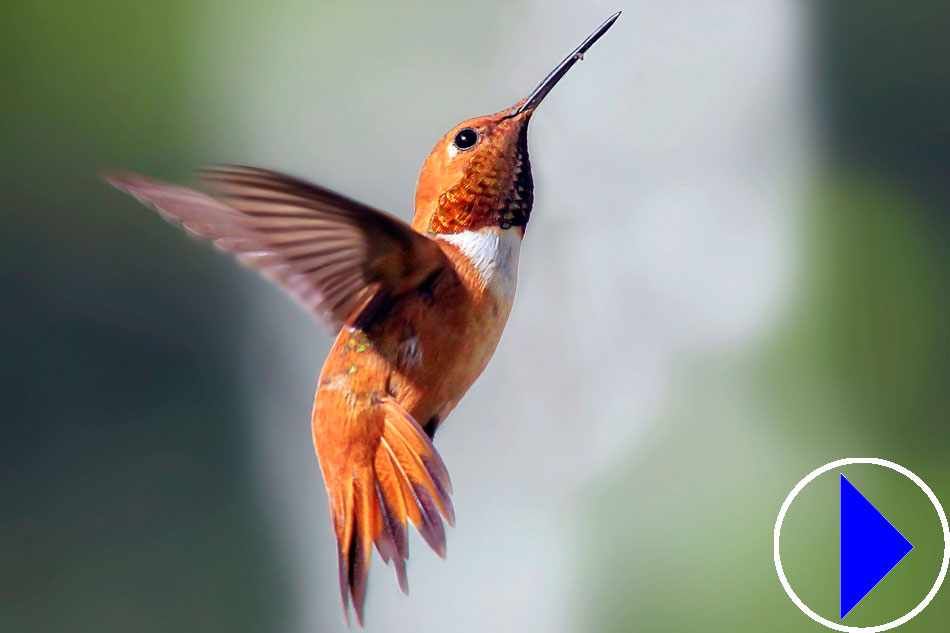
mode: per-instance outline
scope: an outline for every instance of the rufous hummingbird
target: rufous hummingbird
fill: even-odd
[[[209,240],[285,288],[302,305],[339,333],[320,374],[312,416],[312,437],[326,484],[339,555],[339,574],[344,610],[348,617],[350,598],[361,625],[372,546],[386,563],[393,562],[399,586],[406,592],[407,522],[411,521],[427,543],[441,556],[445,555],[444,521],[454,524],[449,475],[432,442],[435,432],[483,370],[499,342],[515,293],[520,247],[533,205],[533,183],[527,148],[527,128],[534,111],[559,80],[615,22],[620,12],[606,20],[544,79],[531,94],[506,110],[460,123],[439,140],[425,162],[418,181],[412,225],[356,201],[307,182],[272,171],[231,165],[201,171],[201,182],[213,195],[131,174],[109,174],[108,181],[193,234]]]

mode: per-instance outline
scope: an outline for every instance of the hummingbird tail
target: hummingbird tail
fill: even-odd
[[[407,593],[406,561],[408,557],[407,523],[411,520],[425,541],[443,558],[446,552],[446,541],[442,518],[454,525],[454,512],[450,501],[451,483],[445,466],[428,437],[420,426],[395,400],[386,399],[377,407],[383,418],[382,433],[372,461],[357,465],[350,464],[346,471],[351,475],[328,488],[338,546],[341,595],[347,619],[350,599],[361,627],[371,551],[374,544],[385,564],[392,561],[400,589]]]

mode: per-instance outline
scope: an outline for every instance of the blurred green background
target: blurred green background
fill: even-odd
[[[309,457],[309,391],[330,339],[290,306],[276,317],[256,306],[285,300],[229,261],[191,243],[97,179],[102,167],[128,168],[184,181],[205,161],[245,162],[295,171],[408,217],[414,175],[433,140],[456,121],[512,103],[613,8],[563,8],[561,3],[388,4],[105,1],[59,3],[40,1],[0,4],[0,156],[3,178],[0,283],[5,297],[0,462],[0,629],[5,632],[340,631],[334,557],[315,458]],[[789,282],[766,325],[736,345],[693,344],[688,327],[648,411],[612,413],[632,434],[599,433],[602,457],[579,469],[569,450],[521,451],[539,436],[589,424],[603,357],[614,376],[639,362],[651,349],[592,345],[598,327],[653,336],[636,312],[611,307],[626,286],[606,282],[601,302],[561,329],[545,316],[575,302],[571,282],[597,291],[597,278],[570,281],[571,258],[546,245],[579,229],[602,254],[613,248],[558,188],[574,181],[617,189],[610,207],[637,214],[641,169],[668,135],[648,143],[646,130],[686,129],[686,119],[665,123],[633,108],[643,82],[680,72],[664,52],[755,11],[750,2],[713,16],[698,3],[637,3],[551,100],[573,99],[590,112],[616,111],[619,122],[597,132],[596,116],[538,119],[532,149],[539,191],[512,328],[483,382],[519,375],[520,401],[478,387],[439,440],[459,489],[460,527],[451,534],[449,562],[435,565],[415,540],[411,596],[401,599],[376,559],[368,630],[415,630],[716,631],[819,631],[784,595],[772,565],[772,526],[782,501],[797,481],[819,465],[845,456],[878,456],[903,464],[921,476],[945,502],[950,498],[948,211],[950,207],[950,4],[872,2],[765,3],[789,12],[796,71],[789,89],[801,100],[802,169],[781,232],[791,245]],[[901,479],[858,470],[890,519],[922,541],[905,581],[890,577],[845,623],[872,624],[901,615],[919,600],[910,588],[931,572],[922,552],[940,549],[932,511]],[[836,483],[830,480],[790,515],[789,576],[797,591],[830,619],[835,611],[836,542],[815,526],[826,525]],[[580,473],[569,487],[555,479],[543,490],[478,489],[482,474],[460,454],[474,454],[490,482],[517,476],[516,463],[543,482],[548,464]],[[946,589],[905,631],[943,631],[950,616],[950,595]],[[279,417],[287,424],[299,452],[257,448]],[[477,542],[462,531],[481,514],[521,526],[518,533],[484,519],[500,533]],[[658,102],[705,98],[687,81],[675,96],[660,81],[643,94]],[[564,389],[577,394],[555,423],[539,402]],[[512,548],[483,570],[467,562],[490,557],[492,538]],[[543,379],[539,348],[552,355],[562,384]],[[596,96],[607,81],[626,88],[629,101]],[[626,51],[634,37],[654,43],[655,58]],[[475,424],[482,416],[503,420],[508,439]],[[278,333],[309,332],[297,348],[273,342]],[[291,366],[299,383],[283,398],[281,366]],[[481,577],[518,582],[518,595],[489,586]],[[672,159],[688,166],[692,145],[679,139]],[[649,26],[669,21],[681,38],[667,40]],[[629,130],[633,142],[611,155],[611,140]],[[555,31],[542,47],[529,37],[537,28]],[[274,483],[292,479],[308,487],[297,495]],[[433,596],[443,578],[456,603]],[[544,286],[526,281],[552,273],[565,276]],[[520,447],[495,458],[502,440]],[[742,103],[746,85],[727,86]],[[611,76],[595,70],[613,56]],[[320,556],[296,546],[311,539]]]

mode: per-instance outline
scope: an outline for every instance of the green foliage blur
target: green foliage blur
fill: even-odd
[[[0,126],[3,196],[0,286],[3,290],[2,439],[0,443],[0,629],[6,632],[218,630],[255,632],[279,629],[282,621],[281,581],[255,497],[241,430],[246,421],[240,409],[233,370],[234,290],[219,282],[237,273],[227,262],[178,243],[181,236],[154,230],[147,214],[132,213],[100,180],[100,168],[128,164],[174,177],[199,160],[190,149],[191,125],[180,94],[189,53],[185,43],[189,2],[117,2],[65,3],[40,1],[0,4]],[[175,305],[174,311],[155,311],[154,305]]]
[[[947,3],[812,3],[822,124],[832,145],[828,162],[816,173],[802,228],[807,264],[793,310],[757,353],[723,373],[721,361],[700,358],[682,370],[660,425],[602,479],[585,490],[575,538],[584,545],[579,560],[586,572],[577,582],[587,596],[587,613],[599,631],[762,631],[779,632],[825,631],[796,608],[778,583],[772,561],[772,526],[787,492],[812,469],[843,457],[881,457],[909,466],[932,487],[946,508],[950,492],[950,298],[947,236],[950,205],[950,67],[950,43],[943,32],[950,15]],[[842,623],[869,627],[898,618],[918,604],[936,578],[943,546],[936,513],[923,494],[905,479],[853,465],[844,473],[876,493],[871,499],[915,543],[915,550]],[[796,502],[783,531],[783,560],[793,588],[820,616],[838,621],[837,473],[829,473],[810,485]],[[950,615],[950,594],[945,586],[928,608],[899,631],[927,633],[946,630]],[[615,523],[602,515],[607,506],[626,519]]]

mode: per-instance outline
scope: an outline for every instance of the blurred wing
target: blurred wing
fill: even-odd
[[[445,256],[436,244],[401,221],[361,203],[306,182],[274,172],[249,167],[224,167],[202,171],[202,180],[220,199],[194,190],[131,174],[108,175],[109,182],[199,237],[209,239],[222,250],[236,254],[242,263],[255,268],[287,290],[294,298],[336,330],[344,324],[365,325],[380,308],[400,295],[413,290],[447,264]]]

